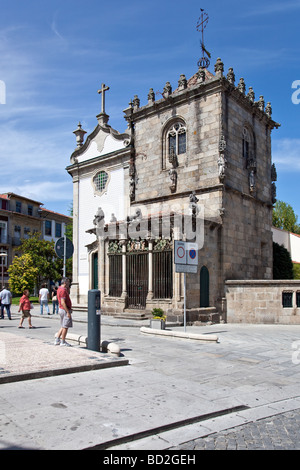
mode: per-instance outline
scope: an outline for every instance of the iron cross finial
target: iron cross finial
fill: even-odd
[[[102,89],[98,90],[98,94],[102,94],[102,108],[101,113],[105,114],[105,92],[109,90],[110,88],[103,83],[102,82],[101,88]]]
[[[202,34],[201,48],[202,50],[202,58],[198,61],[198,66],[204,68],[208,68],[210,62],[209,60],[211,57],[210,53],[207,51],[204,45],[204,29],[206,28],[209,18],[208,14],[201,7],[201,16],[198,20],[197,27],[197,31],[201,32]]]

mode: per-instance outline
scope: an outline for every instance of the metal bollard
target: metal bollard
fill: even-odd
[[[101,341],[100,337],[101,317],[101,313],[100,309],[101,303],[100,291],[95,289],[88,291],[88,332],[87,349],[100,352],[100,347]]]

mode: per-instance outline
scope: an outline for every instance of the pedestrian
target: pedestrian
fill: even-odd
[[[18,312],[22,311],[22,316],[20,321],[19,328],[25,328],[22,326],[25,318],[29,319],[28,320],[29,328],[32,329],[33,327],[31,323],[31,315],[30,311],[32,307],[30,302],[29,297],[30,294],[28,289],[25,289],[19,303],[19,308]]]
[[[0,294],[1,306],[1,319],[4,319],[4,308],[6,308],[7,315],[10,321],[11,319],[11,314],[10,310],[11,304],[12,295],[10,291],[4,287],[1,292]]]
[[[69,295],[70,281],[68,278],[63,278],[61,281],[61,285],[57,291],[57,295],[59,306],[59,313],[60,317],[61,327],[56,336],[54,343],[55,345],[66,346],[72,346],[64,340],[67,335],[68,329],[73,326],[72,321],[72,305],[71,300]]]
[[[52,302],[53,310],[53,314],[58,314],[58,308],[59,308],[57,296],[57,288],[56,285],[53,289],[52,294]]]
[[[45,305],[46,310],[48,315],[50,315],[49,304],[48,306],[49,296],[49,291],[47,287],[47,283],[43,284],[39,292],[40,311],[41,316],[43,313],[43,308]]]

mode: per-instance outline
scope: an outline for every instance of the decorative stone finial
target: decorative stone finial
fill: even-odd
[[[166,82],[166,84],[163,90],[163,94],[164,98],[168,98],[171,95],[172,91],[172,87],[170,83],[171,82]]]
[[[252,87],[249,87],[249,92],[248,90],[247,98],[248,98],[250,102],[254,103],[255,98],[255,94]]]
[[[272,113],[272,109],[271,104],[272,103],[268,102],[265,109],[265,113],[266,113],[268,117],[271,117]]]
[[[74,131],[72,132],[75,134],[77,143],[77,148],[80,148],[83,144],[84,136],[86,133],[87,132],[83,130],[82,127],[81,123],[79,121],[77,129]]]
[[[221,59],[222,58],[217,58],[217,60],[215,66],[215,73],[221,76],[223,75],[224,69],[224,65]]]
[[[187,88],[187,83],[186,76],[183,74],[181,74],[178,82],[178,87],[181,91],[182,90]]]
[[[138,95],[135,95],[133,100],[133,104],[134,110],[138,109],[140,106],[140,98],[139,100]]]
[[[150,88],[148,95],[148,104],[153,104],[155,100],[155,94],[153,88]]]
[[[197,78],[199,83],[204,83],[206,78],[205,69],[201,67],[199,67],[199,69],[197,73]]]
[[[263,95],[261,95],[258,102],[257,101],[258,107],[261,111],[264,111],[265,107],[265,103]]]
[[[240,92],[245,95],[246,86],[244,80],[244,78],[240,78],[240,80],[237,87]]]
[[[227,77],[227,81],[228,80],[230,84],[234,85],[235,83],[235,75],[232,67],[230,67],[228,71]]]

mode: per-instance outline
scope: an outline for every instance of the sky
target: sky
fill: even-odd
[[[65,169],[70,163],[70,157],[76,146],[74,131],[80,121],[88,136],[97,125],[96,115],[101,111],[101,97],[97,92],[103,82],[111,88],[106,94],[106,112],[110,116],[109,125],[123,133],[127,127],[123,111],[136,93],[141,101],[141,106],[147,104],[147,95],[150,88],[161,93],[167,80],[176,89],[180,73],[189,78],[198,70],[197,63],[201,55],[200,42],[201,35],[195,28],[203,7],[210,18],[205,31],[205,47],[212,55],[209,70],[214,73],[214,65],[218,57],[223,60],[226,75],[229,67],[233,67],[237,83],[242,76],[247,88],[252,85],[257,101],[262,94],[266,102],[271,101],[273,111],[272,118],[282,126],[272,131],[272,152],[277,171],[277,198],[291,205],[300,219],[299,179],[300,175],[300,69],[299,65],[300,43],[300,0],[273,1],[208,0],[189,0],[185,2],[177,0],[130,0],[126,2],[119,0],[48,0],[44,3],[39,0],[0,0],[0,193],[11,192],[42,202],[47,209],[68,215],[72,206],[72,179]]]

